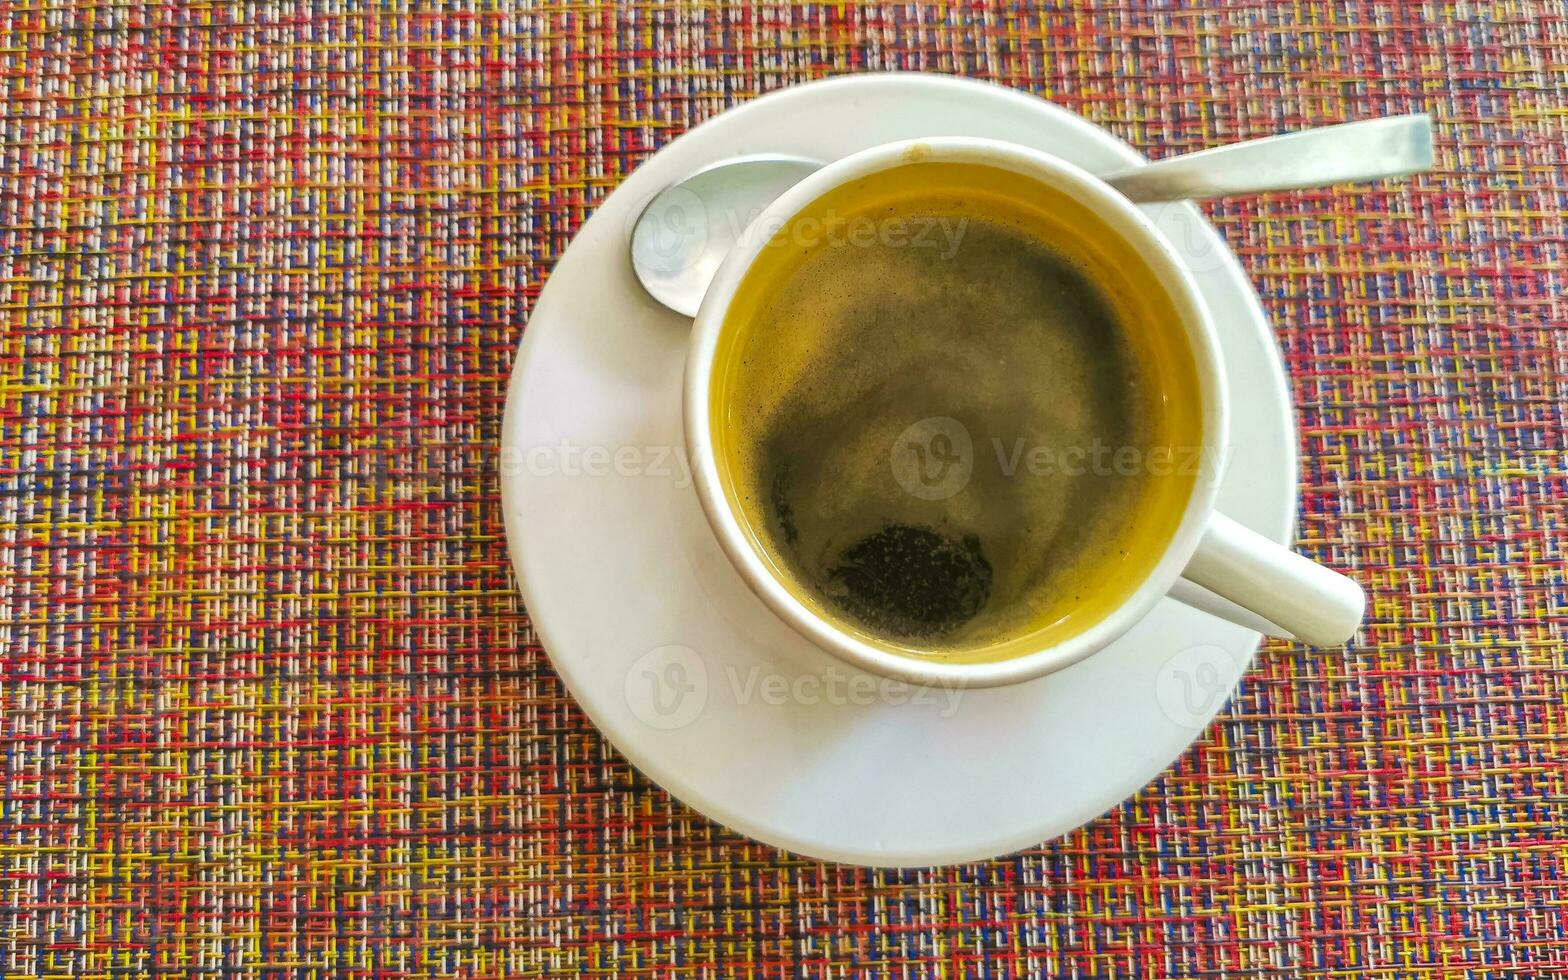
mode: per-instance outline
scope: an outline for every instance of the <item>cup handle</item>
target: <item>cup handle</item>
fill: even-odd
[[[1322,565],[1316,563],[1216,512],[1210,515],[1197,548],[1181,577],[1279,628],[1293,638],[1312,645],[1334,646],[1346,643],[1359,627],[1365,610],[1365,595],[1358,583]],[[1256,629],[1257,623],[1250,617],[1230,614],[1218,603],[1196,602],[1190,603]],[[1177,597],[1187,601],[1189,593],[1183,590]]]

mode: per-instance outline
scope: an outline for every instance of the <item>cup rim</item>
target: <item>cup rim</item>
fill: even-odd
[[[1094,174],[1047,152],[999,140],[967,137],[934,137],[903,140],[870,147],[826,164],[774,200],[753,219],[720,265],[694,319],[683,384],[683,425],[694,485],[705,517],[724,552],[750,589],[779,617],[815,645],[858,668],[915,684],[981,688],[1016,683],[1058,671],[1095,653],[1137,624],[1168,593],[1196,549],[1208,516],[1213,512],[1228,443],[1228,409],[1221,353],[1210,313],[1199,295],[1195,280],[1165,236],[1139,207]],[[1203,448],[1211,468],[1196,479],[1180,521],[1161,555],[1124,603],[1084,630],[1033,652],[996,661],[962,662],[921,658],[878,648],[832,625],[795,597],[756,550],[731,507],[720,480],[711,427],[711,384],[715,353],[733,295],[773,233],[827,192],[854,180],[898,167],[935,162],[996,165],[1074,195],[1134,248],[1165,289],[1186,333],[1197,373]]]

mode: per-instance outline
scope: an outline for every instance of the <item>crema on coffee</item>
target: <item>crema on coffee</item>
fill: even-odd
[[[913,163],[834,189],[780,228],[749,270],[729,308],[716,355],[711,418],[721,483],[751,540],[796,597],[829,622],[881,647],[917,656],[973,660],[1012,657],[1064,639],[1122,603],[1153,567],[1181,518],[1203,460],[1192,449],[1202,443],[1197,374],[1171,302],[1140,259],[1086,207],[1025,177],[982,164]]]

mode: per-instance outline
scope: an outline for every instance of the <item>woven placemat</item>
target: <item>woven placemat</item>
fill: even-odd
[[[155,4],[21,1],[0,4],[0,303],[0,974],[60,977],[897,976],[1535,977],[1567,973],[1565,501],[1568,24],[1562,2],[1239,4],[1208,12],[1146,4],[1018,10],[994,4],[728,6],[209,2]],[[932,871],[874,872],[800,860],[725,832],[642,780],[602,741],[562,690],[512,589],[494,459],[509,365],[542,280],[594,203],[652,151],[696,122],[763,91],[830,74],[875,68],[967,74],[1048,96],[1159,156],[1286,129],[1424,108],[1438,121],[1437,169],[1413,181],[1220,202],[1209,209],[1257,283],[1285,351],[1302,431],[1302,548],[1358,575],[1373,593],[1367,628],[1344,654],[1272,644],[1207,736],[1137,797],[1065,838],[999,861]]]

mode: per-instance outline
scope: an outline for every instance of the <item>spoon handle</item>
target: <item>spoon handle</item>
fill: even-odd
[[[1431,119],[1427,114],[1410,114],[1305,130],[1186,154],[1108,174],[1102,177],[1135,202],[1160,202],[1322,186],[1336,183],[1400,177],[1430,169],[1433,159]]]

